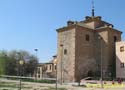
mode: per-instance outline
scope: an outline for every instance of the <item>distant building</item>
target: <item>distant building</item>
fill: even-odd
[[[39,63],[35,72],[35,75],[36,79],[41,79],[43,77],[42,74],[43,73],[42,68],[43,64],[41,64]]]
[[[116,77],[119,78],[124,78],[125,80],[125,41],[120,41],[122,42],[117,42],[116,45]]]
[[[67,22],[67,26],[57,29],[58,37],[58,45],[57,58],[58,64],[57,68],[58,74],[58,81],[62,83],[69,82],[76,82],[86,77],[100,77],[101,60],[102,62],[102,66],[103,78],[112,77],[116,77],[116,72],[115,47],[115,42],[117,41],[121,41],[121,36],[122,32],[118,30],[113,28],[113,25],[107,22],[102,20],[100,16],[94,16],[94,10],[92,10],[92,16],[86,16],[85,20],[79,21],[80,22],[73,21],[69,21]]]
[[[50,62],[46,63],[39,63],[37,67],[36,74],[36,79],[49,78],[55,78],[56,77],[55,73],[56,75],[56,64],[54,64],[55,59],[56,61],[56,56],[54,56],[52,60]]]

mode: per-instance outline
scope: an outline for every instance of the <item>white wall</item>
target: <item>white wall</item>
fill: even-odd
[[[122,42],[116,42],[116,77],[119,78],[125,78],[125,41],[120,41]],[[120,47],[124,47],[124,51],[121,52],[120,49]],[[122,69],[121,67],[121,63],[124,63],[124,67]]]

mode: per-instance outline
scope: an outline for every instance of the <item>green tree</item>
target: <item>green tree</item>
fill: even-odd
[[[38,61],[37,57],[33,55],[28,52],[23,50],[18,51],[16,50],[12,50],[14,51],[4,52],[6,51],[1,51],[0,56],[0,74],[13,75],[19,75],[19,69],[21,70],[23,75],[26,76],[32,76],[34,72],[35,68],[36,69]],[[24,61],[24,64],[22,65],[19,64],[19,61],[22,60]]]
[[[18,67],[17,62],[17,51],[13,50],[15,51],[12,51],[8,52],[7,58],[6,69],[6,74],[9,75],[18,75],[18,69],[17,65]]]
[[[37,63],[36,58],[37,57],[31,56],[29,56],[29,60],[26,60],[24,66],[25,70],[24,71],[24,75],[26,76],[29,75],[27,76],[32,76],[33,75],[35,70],[37,66],[38,61]]]
[[[0,75],[4,75],[6,72],[6,68],[5,70],[7,60],[6,62],[6,51],[2,51],[1,53],[0,51]]]

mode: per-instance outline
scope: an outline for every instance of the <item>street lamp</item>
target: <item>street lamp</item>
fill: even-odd
[[[54,61],[54,68],[56,66],[55,70],[56,68],[56,90],[57,90],[57,60],[55,56],[54,55],[55,60]]]
[[[63,44],[60,45],[61,49],[61,86],[63,81],[63,75],[62,77],[63,71],[62,73],[63,64],[62,66],[63,62],[62,64],[63,52]]]
[[[101,83],[101,88],[103,88],[103,68],[102,55],[102,37],[99,36],[98,38],[100,41],[100,46],[101,50],[100,48],[101,52],[100,51],[101,55],[100,57],[101,57],[100,67],[101,65],[100,69],[101,75],[100,79]]]
[[[34,50],[36,53],[35,52],[36,56],[35,54],[36,58],[37,60],[38,58],[37,53],[38,55],[38,49],[36,47]],[[38,77],[37,73],[37,69],[36,67],[35,75],[35,79],[36,81]],[[38,62],[39,62],[39,61],[38,60]]]
[[[21,77],[22,73],[21,72],[21,68],[24,63],[24,61],[23,60],[19,60],[19,64],[20,66],[19,70],[20,78],[20,85],[19,90],[21,90]]]
[[[37,58],[38,50],[37,48],[33,50],[36,52],[36,56]]]

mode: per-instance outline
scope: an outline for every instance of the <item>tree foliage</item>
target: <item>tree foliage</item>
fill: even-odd
[[[16,76],[20,74],[20,73],[25,76],[32,76],[34,72],[35,68],[36,69],[38,61],[38,58],[35,56],[26,51],[22,50],[20,51],[15,50],[11,51],[8,52],[2,51],[1,50],[0,57],[0,68],[3,68],[1,69],[0,70],[0,74],[12,75],[16,75]],[[23,60],[24,64],[22,65],[19,64],[20,59],[21,60]]]
[[[5,73],[5,64],[7,61],[6,60],[6,56],[5,58],[6,52],[4,51],[2,52],[0,52],[0,75],[6,74]]]

